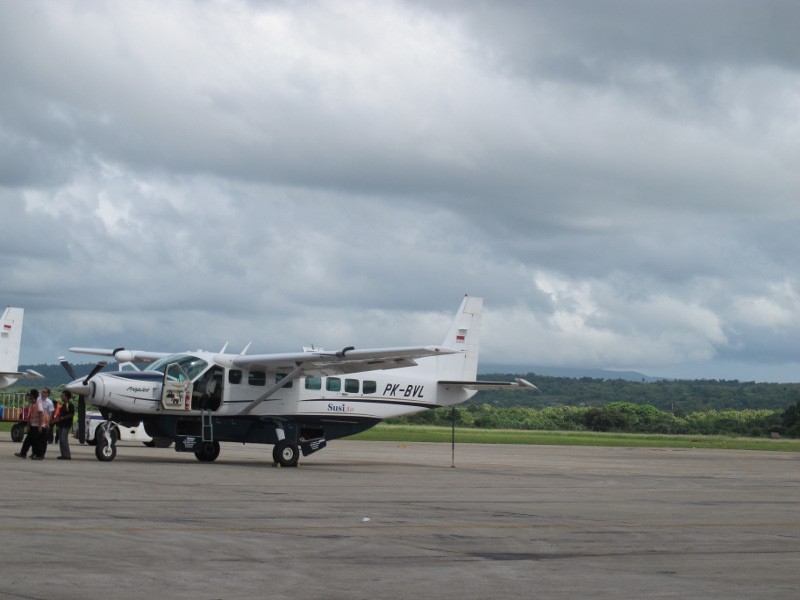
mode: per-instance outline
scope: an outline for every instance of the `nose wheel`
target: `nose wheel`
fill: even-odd
[[[110,440],[105,437],[98,438],[95,450],[96,458],[103,462],[108,462],[115,459],[117,451],[115,441],[112,439]]]

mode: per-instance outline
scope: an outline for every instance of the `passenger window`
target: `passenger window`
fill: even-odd
[[[307,377],[305,383],[305,388],[311,390],[321,390],[321,378],[317,377]]]
[[[248,371],[248,384],[252,386],[264,386],[266,383],[266,373],[259,371]]]
[[[341,382],[340,378],[330,377],[326,379],[326,390],[328,391],[337,392],[341,391]]]
[[[345,379],[345,392],[350,393],[359,393],[359,381],[354,379]]]
[[[286,374],[282,373],[278,373],[277,375],[276,373],[275,383],[279,382],[286,377]],[[293,385],[293,381],[289,381],[284,387],[285,388],[291,388]]]
[[[363,394],[373,394],[376,392],[377,386],[375,381],[363,381]]]
[[[242,380],[242,370],[237,370],[231,369],[228,374],[228,382],[232,384],[240,384]]]

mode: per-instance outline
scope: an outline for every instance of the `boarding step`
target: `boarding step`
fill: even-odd
[[[203,442],[210,442],[214,441],[213,428],[213,416],[210,410],[205,409],[201,411],[202,428],[201,437]]]

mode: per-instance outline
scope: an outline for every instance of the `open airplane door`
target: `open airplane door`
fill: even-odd
[[[170,363],[165,370],[161,401],[162,406],[165,410],[176,411],[187,411],[191,409],[191,404],[193,388],[193,384],[184,369],[177,363]]]

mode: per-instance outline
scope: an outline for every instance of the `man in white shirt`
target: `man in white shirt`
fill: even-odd
[[[44,410],[47,416],[47,423],[44,427],[44,440],[45,438],[44,451],[41,455],[43,459],[48,444],[53,443],[54,439],[54,427],[50,425],[52,423],[55,412],[55,406],[50,397],[50,388],[43,388],[41,391],[41,399]]]

